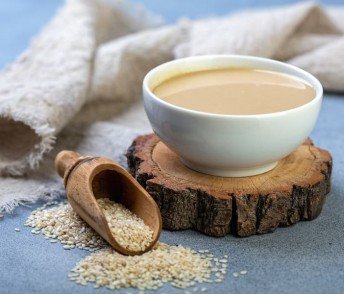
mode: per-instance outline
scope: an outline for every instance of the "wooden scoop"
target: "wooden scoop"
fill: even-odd
[[[55,163],[56,168],[60,176],[64,178],[64,182],[68,199],[71,205],[78,215],[85,221],[107,241],[114,249],[123,254],[128,255],[136,255],[144,253],[152,248],[159,238],[162,227],[162,223],[160,211],[157,205],[153,199],[126,170],[110,159],[101,157],[82,156],[76,152],[70,151],[62,151],[56,156]],[[146,225],[148,225],[153,232],[153,242],[143,251],[132,251],[120,245],[111,231],[104,215],[96,200],[100,198],[109,198],[118,203],[122,204],[142,219]]]

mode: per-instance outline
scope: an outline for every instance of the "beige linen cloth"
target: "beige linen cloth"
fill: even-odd
[[[0,73],[0,176],[0,210],[11,211],[16,205],[33,202],[41,198],[53,198],[63,195],[62,182],[54,172],[53,158],[60,149],[73,149],[83,153],[112,157],[125,166],[124,152],[136,135],[150,131],[140,100],[142,78],[148,70],[159,64],[175,58],[205,54],[245,54],[273,58],[289,62],[311,72],[320,79],[326,90],[344,92],[344,9],[340,7],[326,9],[314,3],[308,2],[295,5],[233,14],[228,16],[191,21],[184,20],[174,25],[164,26],[159,16],[154,15],[143,8],[120,1],[108,0],[69,0],[18,59]]]

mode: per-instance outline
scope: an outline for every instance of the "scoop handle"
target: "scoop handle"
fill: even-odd
[[[66,171],[67,171],[79,160],[81,156],[79,153],[72,151],[65,150],[58,153],[55,159],[55,166],[57,171],[60,176],[60,177],[64,178]]]

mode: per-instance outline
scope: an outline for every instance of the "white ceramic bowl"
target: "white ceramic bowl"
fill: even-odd
[[[178,154],[185,165],[197,171],[208,174],[226,177],[239,177],[255,175],[271,170],[277,165],[278,161],[292,152],[309,136],[316,122],[321,105],[323,92],[320,82],[312,75],[294,66],[273,60],[249,56],[231,55],[206,55],[175,60],[161,65],[151,70],[146,76],[143,83],[143,93],[145,109],[153,130],[168,147]],[[197,71],[232,67],[244,67],[271,70],[293,75],[302,79],[314,87],[316,94],[315,98],[308,103],[296,108],[280,112],[252,115],[225,115],[206,113],[182,108],[163,101],[152,93],[152,89],[165,80],[180,74]]]

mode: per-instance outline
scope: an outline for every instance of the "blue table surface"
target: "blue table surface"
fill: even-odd
[[[344,205],[343,201],[344,189],[344,157],[343,153],[344,139],[344,95],[326,94],[320,116],[312,137],[316,144],[330,151],[334,159],[333,185],[322,213],[317,219],[311,222],[302,222],[288,228],[279,228],[273,233],[241,239],[230,236],[222,238],[213,238],[191,231],[170,232],[164,231],[162,235],[162,241],[172,244],[182,244],[197,249],[211,249],[215,255],[228,254],[230,258],[228,275],[223,283],[207,285],[208,293],[344,293]],[[23,224],[32,210],[40,204],[29,207],[19,207],[12,215],[6,216],[0,223],[0,293],[106,293],[111,291],[104,289],[94,290],[92,286],[83,287],[68,281],[67,274],[79,260],[90,253],[77,249],[65,251],[60,244],[51,244],[41,236],[33,236]],[[26,48],[30,40],[50,18],[61,4],[61,0],[40,1],[36,0],[13,0],[0,2],[0,69],[12,60]],[[215,0],[190,0],[178,1],[168,0],[162,1],[146,0],[137,2],[144,3],[148,8],[164,16],[167,22],[172,22],[182,16],[193,18],[224,14],[235,10],[298,2],[290,0],[237,1]],[[248,275],[237,278],[232,278],[232,272],[248,269]],[[184,292],[165,285],[160,291],[165,293]],[[344,4],[342,0],[324,1],[331,5]],[[14,232],[16,227],[21,228],[21,232]]]

